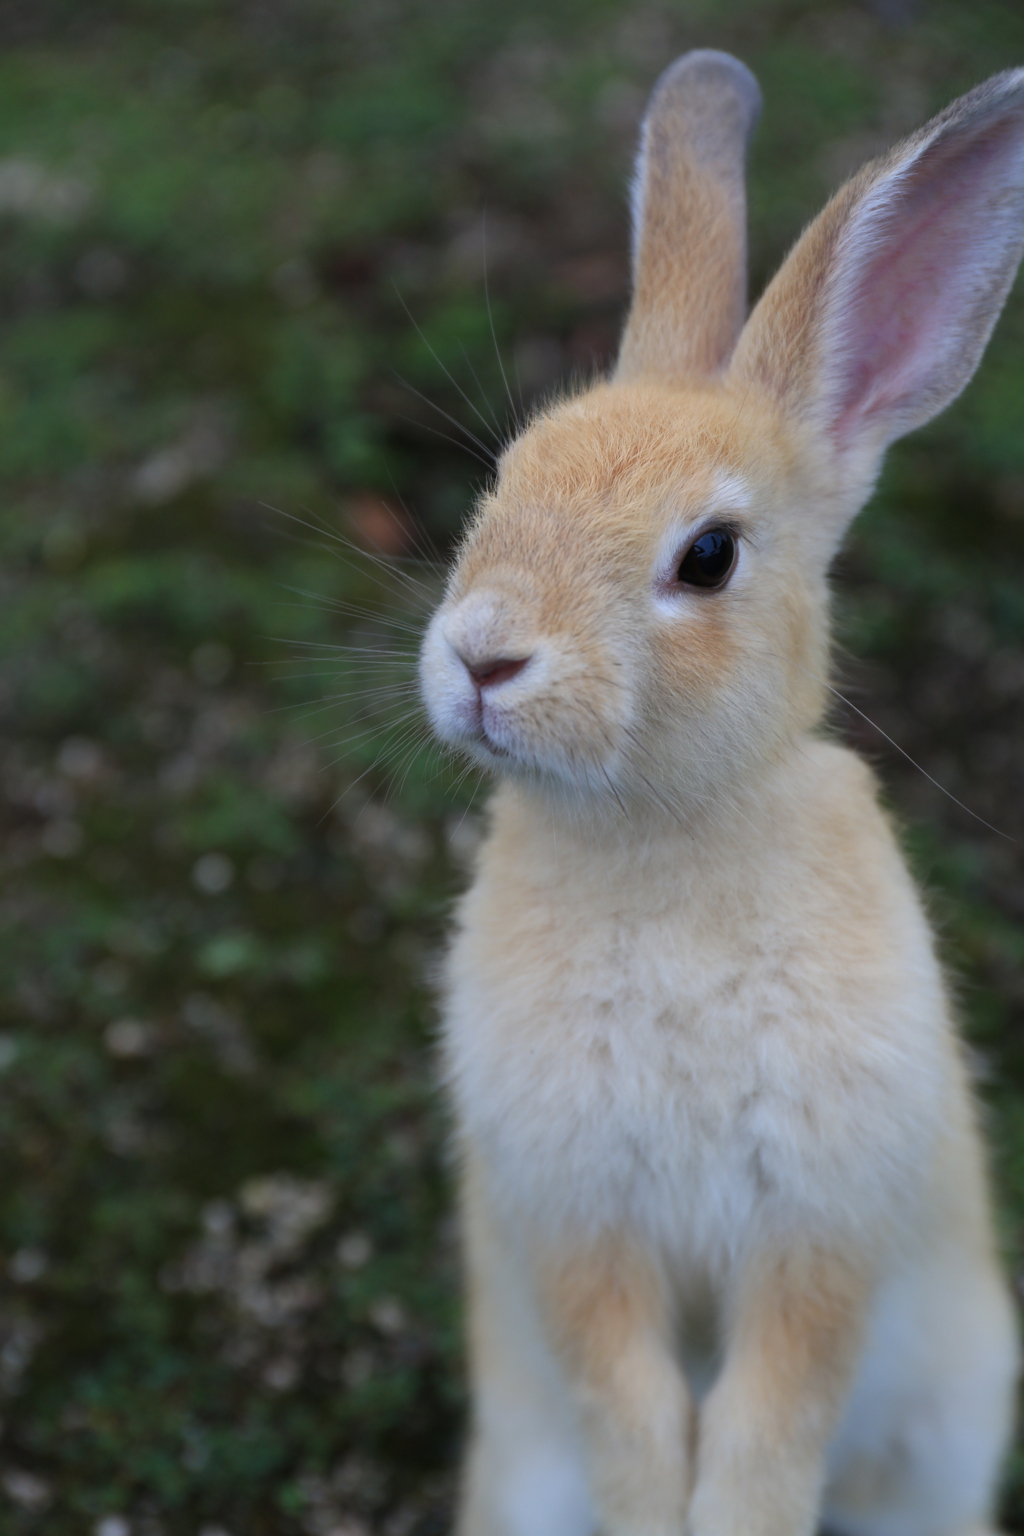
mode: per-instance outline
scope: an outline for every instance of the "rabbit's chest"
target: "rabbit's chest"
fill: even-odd
[[[777,947],[752,938],[742,959],[673,920],[575,926],[552,909],[535,929],[528,961],[522,946],[482,955],[477,934],[464,933],[453,955],[446,1035],[447,1067],[460,1119],[510,1199],[553,1225],[637,1225],[671,1248],[722,1255],[747,1227],[756,1208],[773,1205],[780,1217],[805,1196],[816,1167],[825,1175],[815,1077],[829,1066],[803,1044],[804,1014],[813,1001],[801,996],[799,964],[781,965]]]

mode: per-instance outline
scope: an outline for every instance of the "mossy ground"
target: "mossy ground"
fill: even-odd
[[[626,175],[645,90],[673,54],[697,43],[734,49],[761,77],[767,104],[752,156],[752,251],[757,287],[837,178],[983,75],[1024,59],[1024,11],[996,0],[845,3],[794,0],[174,0],[2,3],[0,7],[0,492],[3,755],[2,1025],[0,1029],[0,1532],[150,1536],[445,1532],[461,1417],[458,1305],[442,1115],[433,1088],[429,970],[474,825],[476,786],[437,766],[366,688],[409,679],[412,633],[350,616],[348,605],[414,618],[426,599],[315,529],[398,547],[413,529],[444,551],[487,470],[453,440],[504,425],[519,403],[608,362],[627,289]],[[975,384],[950,414],[897,451],[837,573],[848,693],[937,780],[1015,843],[987,830],[945,798],[855,712],[836,723],[878,763],[936,910],[989,1105],[1009,1264],[1018,1264],[1024,1213],[1024,719],[1024,297],[1016,291]],[[1024,1522],[1024,1462],[1011,1469],[1007,1518]],[[383,731],[398,767],[374,766]]]

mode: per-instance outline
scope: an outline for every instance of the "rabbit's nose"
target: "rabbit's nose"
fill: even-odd
[[[477,687],[481,689],[494,686],[509,680],[519,674],[528,663],[530,657],[516,658],[497,657],[471,662],[462,656],[463,663]]]
[[[486,590],[469,594],[442,618],[441,632],[451,651],[465,669],[478,691],[495,687],[516,677],[527,664],[534,649],[527,616],[523,614],[521,604],[512,602],[501,592]]]

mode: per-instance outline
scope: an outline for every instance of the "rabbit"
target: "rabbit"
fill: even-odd
[[[744,156],[761,97],[751,73],[730,55],[702,50],[679,58],[655,85],[634,180],[633,300],[612,374],[539,410],[507,448],[470,524],[420,651],[420,686],[434,732],[497,778],[474,878],[458,907],[443,980],[443,1070],[456,1125],[473,1415],[456,1528],[460,1536],[804,1536],[963,1536],[988,1530],[1009,1433],[1019,1353],[1013,1307],[1000,1269],[976,1109],[932,933],[867,765],[823,733],[829,659],[828,568],[848,524],[871,492],[887,444],[940,412],[973,375],[1024,248],[1024,68],[993,76],[850,180],[806,229],[746,321]]]

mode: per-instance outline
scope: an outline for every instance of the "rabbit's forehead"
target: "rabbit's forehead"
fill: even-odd
[[[760,420],[757,400],[740,400],[721,387],[688,390],[602,384],[576,399],[562,403],[530,425],[504,456],[494,505],[509,510],[527,506],[545,507],[569,520],[584,514],[595,526],[606,517],[623,531],[635,515],[640,527],[649,528],[651,516],[699,510],[720,492],[733,500],[741,483],[747,501],[751,486],[776,477],[777,440]]]
[[[458,598],[475,585],[512,577],[516,570],[535,594],[574,593],[573,603],[607,585],[639,589],[650,583],[652,569],[672,556],[673,549],[706,515],[722,514],[752,529],[769,517],[788,472],[785,449],[771,422],[761,422],[757,396],[739,399],[724,388],[686,389],[604,384],[556,406],[533,422],[503,455],[497,484],[482,503],[455,572],[452,596]]]

